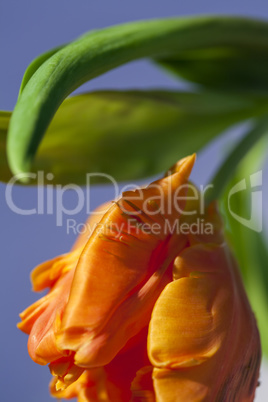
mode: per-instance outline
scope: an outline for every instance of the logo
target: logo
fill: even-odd
[[[250,229],[256,232],[262,232],[262,190],[258,189],[256,190],[257,186],[259,188],[262,184],[262,170],[250,175],[251,202],[251,211],[249,220],[240,216],[231,209],[230,203],[231,197],[239,192],[247,190],[246,178],[237,183],[230,191],[228,195],[228,209],[230,213],[233,217],[235,219],[240,223]]]

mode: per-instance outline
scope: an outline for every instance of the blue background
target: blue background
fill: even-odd
[[[268,3],[263,1],[227,0],[223,2],[210,1],[140,0],[131,1],[107,0],[88,1],[84,0],[49,0],[43,1],[9,0],[0,4],[0,109],[12,110],[15,104],[20,82],[26,67],[38,54],[58,45],[69,41],[89,30],[134,20],[152,18],[198,14],[234,14],[268,18]],[[22,216],[11,212],[5,201],[5,185],[0,184],[1,260],[1,290],[0,294],[1,324],[0,401],[42,402],[51,400],[47,390],[50,377],[48,369],[37,365],[29,358],[26,345],[27,337],[15,328],[19,312],[38,298],[31,292],[29,277],[30,270],[39,263],[69,250],[75,238],[74,234],[67,234],[65,226],[56,228],[55,215],[50,216],[44,215]],[[162,87],[177,88],[183,86],[145,61],[139,61],[117,69],[94,80],[78,91],[105,88],[131,88]],[[238,135],[244,127],[237,127],[228,133],[227,137],[210,146],[208,151],[200,153],[198,163],[199,168],[192,174],[196,182],[204,183],[208,179],[212,171],[220,161],[222,154],[221,150],[227,140]],[[17,202],[21,207],[34,208],[36,201],[36,188],[17,188],[14,193]],[[96,206],[112,196],[112,189],[98,186],[93,190],[92,205]],[[258,391],[257,401],[266,401],[268,393],[264,383]],[[72,208],[76,201],[71,195],[65,199],[66,207]],[[80,223],[86,219],[86,214],[83,210],[76,218]],[[262,375],[267,377],[267,371]]]

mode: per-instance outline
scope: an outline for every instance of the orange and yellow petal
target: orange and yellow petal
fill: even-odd
[[[156,401],[171,402],[229,400],[252,401],[257,383],[260,361],[260,342],[255,319],[248,302],[236,264],[224,240],[222,220],[217,211],[216,203],[212,203],[203,215],[200,211],[193,215],[182,215],[183,210],[189,211],[197,206],[196,200],[185,201],[189,187],[188,179],[195,160],[194,155],[176,163],[167,176],[140,190],[125,192],[120,200],[99,209],[99,213],[89,218],[86,231],[79,237],[71,252],[40,265],[33,271],[32,278],[34,290],[41,290],[48,287],[50,292],[22,313],[19,328],[29,334],[28,349],[33,360],[40,364],[50,363],[51,373],[55,376],[50,387],[53,397],[69,399],[77,396],[78,402],[99,401]],[[181,223],[195,225],[198,219],[210,226],[211,231],[190,230],[188,234],[177,232],[174,225],[179,218]],[[157,234],[153,229],[155,224],[161,228]]]
[[[152,300],[158,297],[163,288],[160,283],[166,271],[177,254],[185,247],[187,239],[179,234],[168,232],[166,228],[166,219],[172,224],[181,214],[173,204],[169,205],[176,190],[184,185],[183,195],[187,192],[186,184],[195,160],[195,156],[190,156],[178,165],[178,171],[172,175],[158,181],[139,191],[124,193],[122,199],[113,205],[104,216],[90,238],[83,251],[76,269],[70,295],[69,301],[63,316],[61,331],[57,338],[57,346],[62,350],[71,350],[76,352],[75,360],[77,364],[87,368],[107,364],[125,344],[131,336],[133,336],[147,324],[153,304]],[[158,212],[153,215],[146,213],[142,208],[160,194],[163,204]],[[155,223],[159,223],[161,229],[157,236],[149,227]],[[119,331],[115,329],[120,325],[126,327]],[[185,200],[181,200],[181,211],[185,204]],[[141,229],[141,225],[147,225],[147,231]]]
[[[201,244],[186,248],[177,259],[174,268],[176,279],[167,285],[157,301],[153,311],[149,329],[148,342],[148,350],[150,361],[154,367],[153,376],[155,390],[159,401],[180,401],[189,400],[193,401],[218,400],[234,400],[249,401],[253,400],[258,379],[260,360],[260,341],[254,316],[248,304],[247,300],[237,268],[226,244],[219,245]]]

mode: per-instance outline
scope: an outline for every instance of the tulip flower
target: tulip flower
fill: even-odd
[[[237,265],[224,238],[222,221],[214,202],[201,215],[195,197],[186,197],[190,190],[189,178],[195,159],[194,155],[177,162],[165,177],[139,190],[125,192],[120,199],[108,205],[97,216],[89,217],[88,232],[79,238],[71,252],[40,265],[32,273],[33,288],[37,291],[49,288],[49,293],[20,314],[22,322],[17,326],[29,335],[28,348],[31,359],[40,364],[48,364],[54,378],[50,386],[51,394],[59,398],[68,398],[78,397],[79,401],[199,401],[253,401],[258,380],[260,361],[260,341],[256,323],[245,293]],[[200,218],[209,230],[190,230]]]

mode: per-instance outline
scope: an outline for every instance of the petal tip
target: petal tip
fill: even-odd
[[[185,158],[181,159],[178,163],[179,164],[178,169],[180,172],[182,174],[188,179],[190,175],[196,160],[196,153],[193,154]]]
[[[193,168],[194,164],[196,160],[196,153],[193,154],[188,156],[181,159],[177,162],[166,172],[165,177],[169,176],[173,174],[178,173],[184,176],[186,180],[188,179],[190,175]]]

